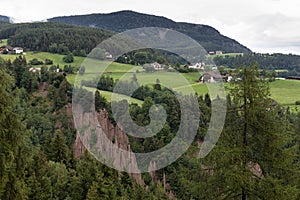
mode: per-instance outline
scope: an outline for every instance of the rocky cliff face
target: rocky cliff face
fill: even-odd
[[[103,155],[110,158],[112,163],[115,168],[120,168],[120,166],[127,171],[138,171],[138,166],[135,157],[133,153],[124,153],[127,152],[132,152],[127,135],[122,131],[120,127],[113,125],[110,121],[108,117],[108,113],[105,109],[95,115],[91,112],[83,112],[83,110],[79,108],[76,108],[76,114],[75,121],[78,130],[74,148],[76,158],[78,158],[83,154],[86,149],[97,157],[99,158]],[[143,185],[144,181],[139,173],[133,173],[129,174],[136,180],[136,182]],[[107,144],[111,142],[113,144],[113,148]]]

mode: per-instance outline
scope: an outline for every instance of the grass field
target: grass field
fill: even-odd
[[[270,87],[271,97],[284,107],[289,107],[293,110],[300,110],[300,106],[296,106],[295,103],[296,101],[300,101],[300,81],[292,80],[278,80],[270,83]],[[174,84],[174,79],[170,80],[169,84],[171,84],[173,90],[186,94],[197,92],[200,95],[204,95],[209,92],[207,85],[202,83],[192,82],[192,81],[188,84],[184,84],[183,82],[179,82],[177,86],[175,82]],[[172,76],[168,77],[169,74],[160,75],[159,73],[147,74],[149,73],[138,73],[137,76],[138,80],[140,79],[149,80],[147,81],[153,80],[156,78],[172,78]],[[220,87],[216,84],[210,84],[208,88],[215,90],[219,89],[215,87]],[[229,83],[224,83],[226,89]],[[190,90],[190,85],[193,89],[193,91]],[[193,73],[189,76],[195,76]],[[109,101],[110,97],[106,96]],[[105,95],[109,95],[108,93]],[[225,91],[228,92],[228,90]],[[188,76],[190,75],[185,75]]]
[[[59,65],[62,69],[64,65],[69,65],[73,66],[80,67],[85,58],[84,57],[80,57],[74,56],[74,62],[69,64],[63,62],[63,57],[66,55],[55,54],[44,52],[36,52],[38,53],[32,52],[26,52],[26,54],[21,56],[25,56],[26,60],[29,61],[33,59],[33,58],[37,58],[39,60],[44,62],[46,60],[44,59],[49,59],[53,61],[53,65]],[[1,57],[6,60],[10,59],[11,60],[13,61],[15,58],[19,56],[20,55],[9,54],[5,54],[7,55],[0,54],[0,58]],[[39,67],[41,66],[37,65],[33,67]]]
[[[119,101],[123,100],[124,99],[128,99],[130,105],[130,103],[135,103],[139,105],[142,105],[143,101],[133,98],[128,98],[128,96],[122,94],[118,94],[114,93],[114,100]],[[111,102],[112,96],[113,93],[108,91],[100,90],[98,90],[102,96],[106,98],[108,102]],[[85,89],[90,91],[95,92],[96,89],[87,87],[84,87]]]
[[[295,102],[300,100],[300,81],[294,80],[277,80],[271,83],[270,84],[270,89],[272,97],[273,98],[277,101],[283,106],[298,107],[296,106],[295,106]]]
[[[200,96],[208,93],[208,89],[207,85],[197,82],[201,75],[199,72],[178,74],[173,72],[161,72],[147,73],[143,71],[142,67],[106,61],[101,61],[90,59],[84,60],[86,58],[74,56],[74,62],[70,65],[77,67],[84,65],[86,66],[86,74],[83,79],[92,79],[96,77],[101,73],[110,76],[115,79],[131,80],[134,74],[137,76],[138,82],[155,83],[158,78],[160,83],[167,86],[178,92],[186,94],[197,92]],[[271,97],[284,106],[288,106],[295,110],[299,108],[295,104],[296,101],[300,101],[300,81],[294,80],[276,80],[270,84]],[[67,64],[62,61],[64,55],[54,54],[43,52],[26,52],[25,56],[28,61],[34,58],[43,61],[47,58],[53,60],[53,64],[62,67]],[[76,74],[67,76],[68,81],[72,84],[75,82]],[[4,59],[14,59],[19,55],[0,55]],[[102,94],[109,100],[111,95],[109,92],[102,91]],[[240,55],[238,54],[223,54],[222,56],[228,55],[233,56]],[[2,46],[7,42],[7,40],[3,40]],[[80,83],[80,76],[77,76]],[[193,90],[188,89],[192,86]],[[213,89],[213,85],[209,86]],[[141,104],[140,100],[139,102],[134,102]]]
[[[110,102],[112,97],[112,93],[107,91],[104,91],[100,90],[100,94],[103,96]],[[129,103],[135,103],[139,105],[142,105],[143,101],[133,98],[130,98]],[[113,94],[117,96],[113,97],[115,98],[115,100],[119,101],[125,99],[126,97],[125,95],[119,94]]]
[[[214,57],[218,57],[219,56],[220,57],[224,57],[228,56],[233,57],[241,55],[243,55],[243,53],[225,53],[227,54],[215,55],[209,55],[209,57],[214,58]]]

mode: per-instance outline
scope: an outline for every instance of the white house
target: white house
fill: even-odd
[[[203,70],[204,70],[205,63],[196,63],[196,64],[188,66],[188,68],[196,69]]]
[[[15,47],[14,49],[13,47],[13,52],[16,54],[22,54],[24,52],[23,48],[19,47]]]
[[[105,58],[108,59],[112,59],[113,57],[113,55],[111,53],[107,52],[105,52]]]
[[[199,82],[205,83],[209,83],[222,82],[223,78],[221,74],[217,72],[213,71],[209,72],[207,72],[202,75],[199,80]]]
[[[219,69],[218,68],[217,66],[212,66],[211,69],[215,71]]]
[[[155,70],[163,70],[163,69],[162,65],[156,62],[154,63],[152,63],[151,66],[154,67]]]
[[[222,55],[223,53],[223,52],[219,50],[220,51],[216,51],[216,55]]]

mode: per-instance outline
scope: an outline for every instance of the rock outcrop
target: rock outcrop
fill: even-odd
[[[120,169],[131,172],[137,172],[139,171],[137,162],[134,153],[132,152],[127,134],[123,132],[121,128],[113,125],[110,121],[108,117],[108,112],[105,110],[103,110],[98,113],[88,112],[84,112],[81,108],[77,108],[72,111],[76,112],[74,120],[77,128],[77,135],[74,147],[75,155],[77,159],[83,154],[86,149],[91,153],[99,160],[106,162],[108,158],[111,163],[113,168]],[[130,176],[134,178],[137,183],[143,185],[144,183],[140,173],[130,173]]]

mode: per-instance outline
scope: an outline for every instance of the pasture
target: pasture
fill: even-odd
[[[63,62],[63,57],[66,55],[54,54],[46,52],[25,52],[25,54],[20,56],[24,56],[26,58],[27,62],[35,58],[41,61],[45,62],[45,59],[49,59],[53,61],[53,65],[59,65],[61,69],[65,65],[70,65],[75,67],[79,67],[84,60],[86,58],[82,57],[74,56],[74,62],[72,63],[67,63]],[[21,55],[11,54],[5,54],[7,55],[0,54],[0,58],[1,57],[6,60],[10,59],[12,61],[17,57]],[[40,67],[43,65],[36,65],[32,67]],[[50,66],[52,65],[47,65]]]
[[[294,108],[299,106],[295,106],[295,102],[298,101],[300,101],[300,81],[296,80],[277,80],[275,81],[270,83],[270,87],[271,97],[277,101],[277,102],[286,107],[289,106]]]
[[[78,67],[83,65],[87,66],[86,68],[85,77],[77,76],[79,83],[82,80],[91,80],[101,74],[109,76],[116,80],[116,79],[127,80],[131,80],[135,73],[138,82],[150,84],[159,81],[161,84],[173,89],[173,90],[184,94],[197,93],[201,95],[208,93],[208,88],[206,84],[198,83],[197,81],[202,74],[197,72],[190,73],[160,72],[146,73],[141,66],[136,66],[107,61],[102,61],[90,59],[85,60],[85,57],[74,56],[74,62],[70,64],[71,66]],[[300,101],[300,81],[294,80],[277,80],[270,83],[270,87],[271,97],[280,104],[286,107],[290,107],[294,110],[299,108],[295,104],[296,101]],[[62,68],[64,65],[70,65],[68,64],[63,62],[64,55],[55,54],[44,52],[26,52],[25,58],[28,61],[36,58],[41,61],[45,61],[45,59],[50,59],[53,61],[53,65],[58,65]],[[70,74],[66,77],[71,84],[75,83],[76,74]],[[18,55],[7,54],[9,55],[0,55],[1,58],[14,60]],[[102,91],[102,93],[109,101],[111,96],[110,92]],[[208,87],[213,88],[212,84]],[[2,44],[8,41],[4,40]],[[230,56],[238,55],[237,53]],[[135,102],[139,104],[142,102]],[[39,67],[38,65],[33,67]]]

